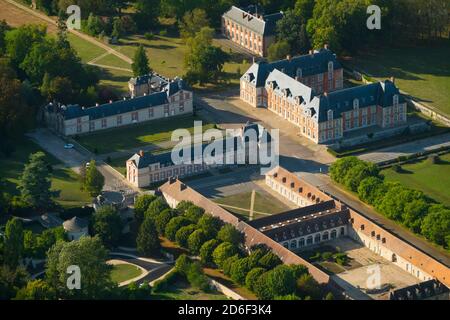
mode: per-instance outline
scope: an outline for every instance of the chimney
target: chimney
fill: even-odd
[[[395,77],[391,76],[390,79],[391,82],[395,84]]]
[[[142,150],[139,151],[139,156],[142,157],[144,156],[144,151]]]
[[[309,55],[312,55],[313,54],[313,50],[309,50]]]
[[[328,93],[326,91],[323,93],[326,98],[328,95]]]
[[[328,50],[329,49],[329,45],[328,44],[324,44],[324,49]]]
[[[109,100],[110,105],[113,101],[111,100]]]
[[[286,58],[289,62],[291,59],[291,55],[287,55]]]
[[[99,105],[99,103],[96,103],[95,106],[98,107]]]

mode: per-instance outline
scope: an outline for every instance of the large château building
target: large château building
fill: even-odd
[[[193,110],[193,92],[185,83],[182,79],[176,78],[172,80],[166,79],[158,75],[154,74],[149,76],[144,76],[141,80],[137,81],[131,92],[132,97],[100,105],[93,106],[88,108],[78,105],[63,105],[51,103],[45,107],[44,114],[46,123],[49,127],[62,134],[67,136],[87,133],[159,119],[188,114],[192,114]],[[148,81],[143,81],[144,77]],[[132,78],[129,84],[133,82]]]
[[[336,141],[344,137],[345,133],[373,126],[377,126],[381,128],[390,128],[406,124],[406,101],[395,85],[393,80],[390,80],[343,89],[343,69],[333,53],[327,48],[304,55],[271,63],[261,62],[254,63],[241,78],[240,85],[240,99],[255,107],[264,107],[300,128],[300,134],[317,143],[327,143]]]
[[[222,31],[223,35],[239,46],[245,49],[255,55],[263,57],[267,55],[268,47],[275,41],[276,29],[276,24],[283,16],[282,12],[275,13],[266,15],[258,11],[258,6],[250,6],[246,9],[243,9],[233,6],[222,16]]]

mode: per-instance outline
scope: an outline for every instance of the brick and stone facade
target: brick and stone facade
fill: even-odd
[[[276,22],[284,16],[281,12],[265,15],[258,11],[258,8],[254,6],[250,6],[246,9],[243,9],[233,6],[222,16],[222,31],[223,35],[239,46],[245,49],[255,55],[263,57],[267,55],[268,48],[275,40]]]

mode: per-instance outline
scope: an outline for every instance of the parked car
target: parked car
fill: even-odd
[[[66,149],[70,149],[74,148],[74,145],[69,143],[67,144],[65,144],[64,147]]]

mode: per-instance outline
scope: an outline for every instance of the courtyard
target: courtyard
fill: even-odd
[[[346,254],[351,261],[353,261],[354,267],[348,268],[340,272],[331,275],[332,279],[347,291],[363,299],[367,299],[371,298],[378,299],[387,299],[390,289],[398,289],[419,283],[419,280],[399,267],[387,260],[381,257],[369,249],[350,238],[345,237],[336,239],[327,243],[328,246],[338,247],[340,251]],[[377,281],[377,274],[381,283],[377,286],[374,281]]]

